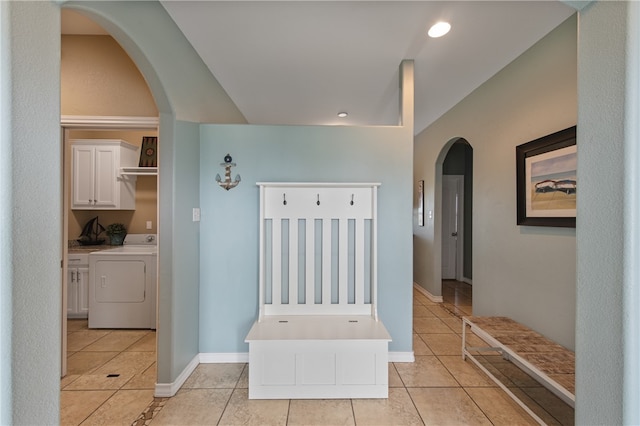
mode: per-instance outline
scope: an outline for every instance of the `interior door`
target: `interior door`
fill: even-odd
[[[463,212],[462,208],[464,176],[460,175],[443,175],[442,188],[442,279],[461,279],[462,253],[462,218]]]

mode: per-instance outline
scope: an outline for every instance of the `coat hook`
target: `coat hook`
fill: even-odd
[[[283,193],[283,205],[287,206],[285,205],[287,205],[286,197],[286,193]]]
[[[354,194],[351,194],[351,198],[350,205],[352,205],[353,207],[354,203]]]
[[[319,207],[320,203],[319,194],[317,194],[317,203],[316,203]]]

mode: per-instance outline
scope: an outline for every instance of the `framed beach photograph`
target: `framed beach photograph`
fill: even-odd
[[[576,126],[569,128],[515,147],[516,149],[517,197],[517,224],[527,226],[576,227],[577,164]]]

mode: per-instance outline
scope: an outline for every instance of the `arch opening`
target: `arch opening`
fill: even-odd
[[[435,242],[434,247],[437,259],[435,265],[440,274],[438,279],[441,283],[441,293],[444,304],[449,306],[452,311],[467,315],[472,315],[473,239],[473,148],[467,140],[461,137],[450,139],[444,146],[436,159],[436,188],[435,213],[440,219],[435,221]]]

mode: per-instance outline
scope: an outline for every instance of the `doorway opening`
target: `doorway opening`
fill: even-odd
[[[442,292],[443,302],[454,312],[458,312],[463,315],[472,315],[472,236],[473,176],[473,148],[465,139],[459,138],[445,148],[446,155],[442,164],[442,172],[441,181],[442,185],[441,220],[441,248]]]
[[[75,245],[85,225],[98,216],[101,224],[123,223],[128,234],[159,234],[158,185],[157,171],[151,172],[152,166],[142,174],[139,167],[120,168],[116,179],[123,179],[124,173],[135,178],[135,209],[71,209],[72,159],[70,141],[74,139],[99,140],[121,140],[140,148],[145,137],[159,138],[158,107],[143,76],[132,60],[113,38],[89,18],[64,8],[61,17],[68,25],[62,25],[61,98],[61,141],[63,203],[63,237],[62,246],[63,260],[62,294],[63,298],[61,341],[62,358],[60,400],[63,423],[78,424],[112,397],[114,402],[122,390],[134,388],[144,390],[144,396],[132,406],[134,418],[152,401],[157,375],[156,326],[148,329],[88,329],[88,310],[89,267],[72,267],[69,261],[69,251],[84,252],[84,248]],[[116,392],[106,393],[97,399],[94,390],[104,388],[105,379]],[[96,74],[109,76],[102,81],[89,78]],[[79,413],[73,408],[79,405],[88,409]],[[157,289],[149,299],[156,304]],[[158,275],[148,272],[145,263],[145,277]],[[94,249],[88,245],[84,259]],[[145,299],[149,292],[147,287],[143,292]],[[157,281],[151,278],[152,286],[157,286]],[[73,28],[85,28],[79,33]],[[110,173],[106,181],[113,182]]]

